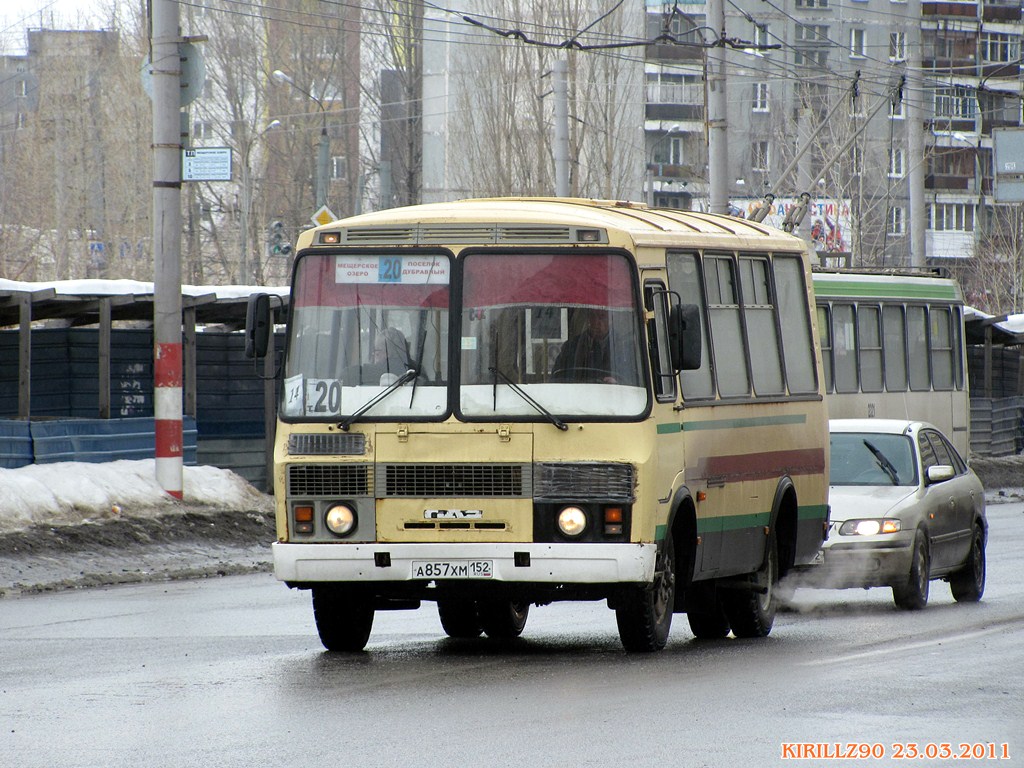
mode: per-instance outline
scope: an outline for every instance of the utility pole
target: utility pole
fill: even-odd
[[[728,210],[728,170],[726,72],[725,21],[724,0],[707,0],[707,22],[716,36],[713,46],[707,50],[707,132],[709,167],[709,201],[711,213],[727,214]]]
[[[566,197],[570,196],[569,171],[568,93],[567,70],[567,62],[564,58],[553,62],[553,85],[555,118],[554,123],[554,137],[555,193],[557,197]]]
[[[924,267],[926,263],[926,227],[927,209],[925,197],[924,112],[922,103],[925,93],[922,74],[921,7],[920,0],[910,0],[907,5],[908,16],[906,86],[903,90],[906,112],[908,159],[909,166],[907,175],[909,207],[910,243],[910,261],[912,267]]]
[[[162,489],[180,500],[183,496],[182,312],[181,289],[181,151],[180,134],[181,78],[179,6],[176,0],[151,0],[150,32],[152,93],[154,312],[154,355],[155,449],[156,478]]]

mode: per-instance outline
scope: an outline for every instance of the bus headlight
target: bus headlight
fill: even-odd
[[[582,534],[587,526],[587,516],[584,510],[575,506],[564,507],[558,514],[557,519],[558,526],[563,535],[569,537],[576,537]]]
[[[355,528],[357,519],[355,510],[350,506],[343,504],[335,504],[328,509],[325,516],[325,522],[328,529],[337,536],[345,536],[352,532]]]

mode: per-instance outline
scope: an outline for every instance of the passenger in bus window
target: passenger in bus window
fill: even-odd
[[[370,361],[359,366],[353,366],[346,370],[342,381],[347,384],[384,385],[391,384],[410,368],[409,346],[404,334],[396,328],[389,327],[378,333],[374,340]]]
[[[602,383],[636,383],[635,365],[630,365],[630,350],[610,332],[610,319],[608,311],[597,309],[585,309],[584,316],[585,323],[582,331],[565,342],[554,362],[552,376],[555,381]]]

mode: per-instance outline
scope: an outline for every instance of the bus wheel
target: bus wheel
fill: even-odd
[[[484,632],[492,639],[512,639],[520,636],[526,625],[530,607],[529,603],[505,599],[496,600],[482,600],[478,602],[479,620]]]
[[[475,602],[470,599],[446,598],[439,598],[437,602],[438,614],[443,629],[449,637],[465,639],[478,637],[481,633],[482,629]]]
[[[374,618],[374,610],[372,597],[353,593],[334,587],[313,587],[312,592],[312,599],[315,622],[322,645],[329,651],[351,652],[360,651],[365,647],[371,631]]]
[[[971,547],[966,562],[962,568],[950,575],[948,580],[953,598],[958,602],[978,602],[984,593],[986,578],[985,536],[980,526],[975,525],[973,530]]]
[[[626,597],[616,611],[616,618],[621,642],[626,650],[632,652],[649,652],[663,649],[666,645],[671,626],[675,596],[675,552],[670,530],[659,546],[655,567],[654,584],[636,589],[634,593]]]
[[[770,632],[773,625],[778,603],[777,593],[779,574],[778,549],[776,537],[773,532],[769,537],[765,563],[757,575],[756,583],[763,588],[763,592],[751,590],[728,590],[723,596],[723,605],[734,635],[738,638],[766,637]]]
[[[730,625],[713,582],[699,582],[692,584],[687,593],[687,617],[691,631],[697,639],[721,639],[726,637],[730,630]]]

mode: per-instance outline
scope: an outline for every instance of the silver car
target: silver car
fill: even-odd
[[[956,602],[975,602],[981,599],[985,586],[987,525],[982,484],[944,435],[927,422],[873,419],[831,419],[830,528],[823,550],[823,564],[811,571],[813,585],[834,588],[891,586],[896,607],[909,610],[922,609],[928,602],[930,580],[946,579]]]

